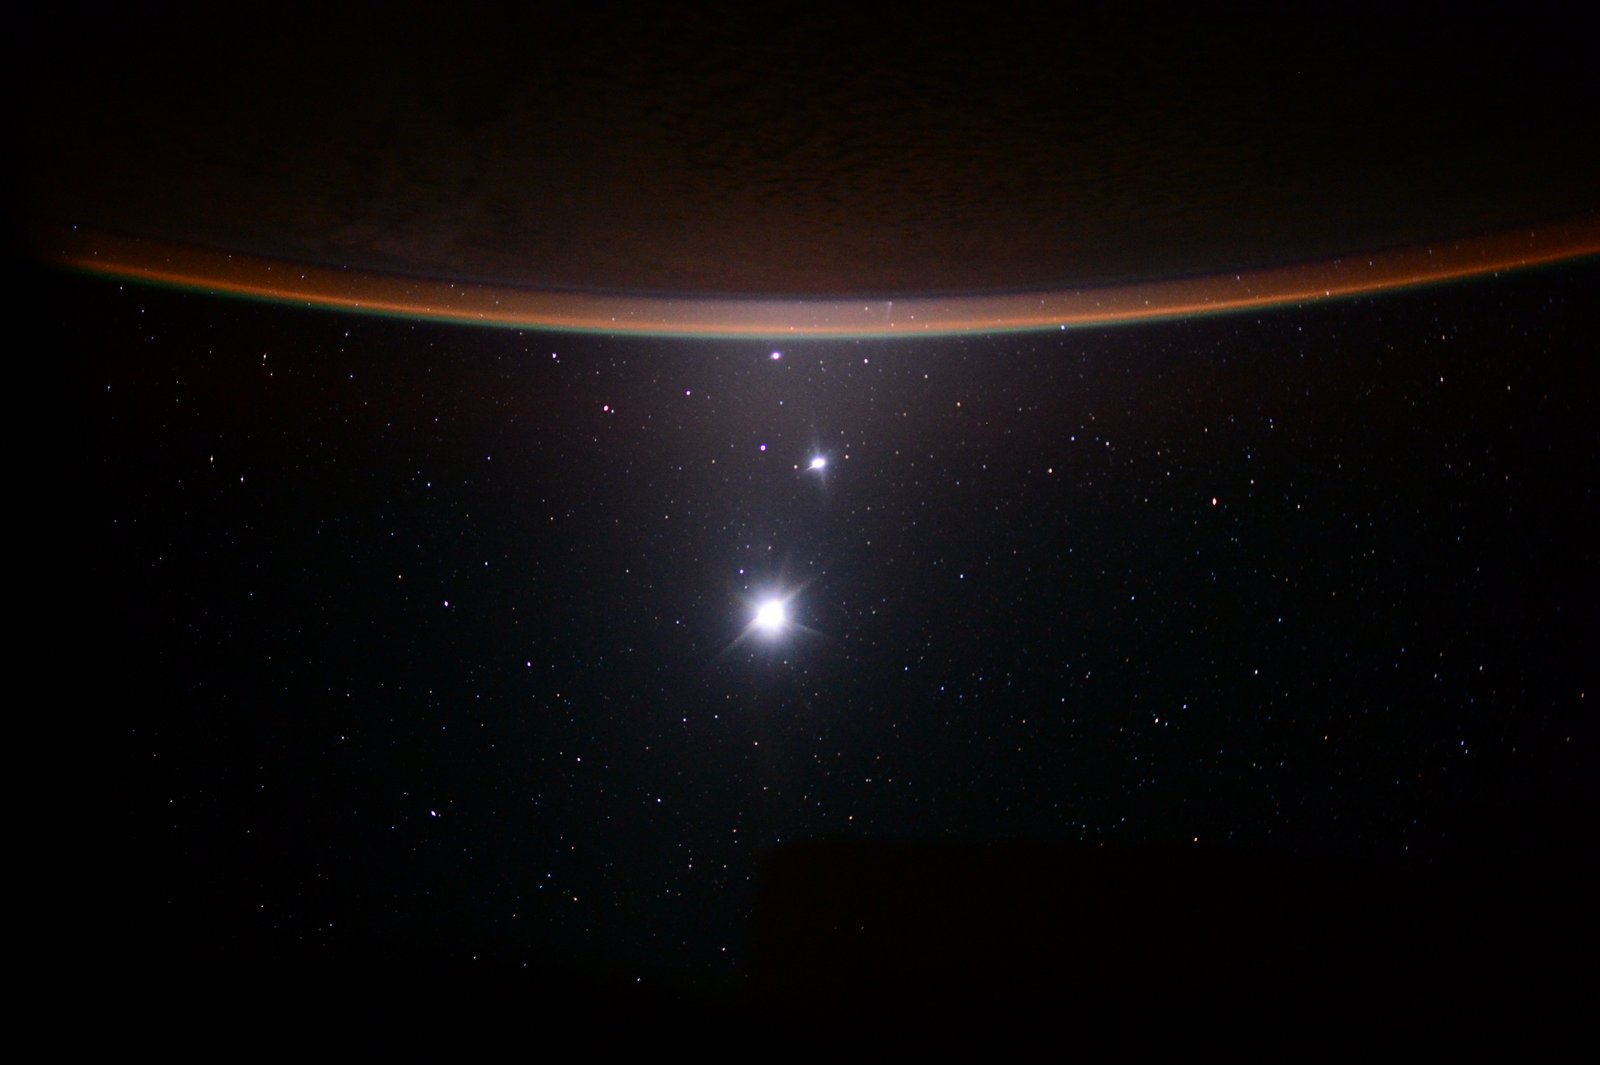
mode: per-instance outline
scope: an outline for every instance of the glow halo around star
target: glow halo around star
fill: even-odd
[[[748,589],[739,598],[743,606],[744,623],[738,634],[719,651],[716,657],[720,658],[743,646],[763,649],[766,655],[785,656],[800,645],[827,639],[826,635],[803,623],[797,615],[796,602],[817,578],[813,578],[800,585],[768,585],[764,588]]]

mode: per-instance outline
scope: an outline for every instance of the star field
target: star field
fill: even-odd
[[[82,310],[53,329],[76,430],[70,533],[87,690],[80,708],[85,795],[128,921],[181,951],[243,950],[265,957],[429,956],[514,969],[574,964],[647,987],[739,987],[763,860],[805,841],[1147,846],[1386,859],[1560,849],[1592,795],[1596,547],[1592,264],[1377,299],[1111,331],[915,342],[756,344],[489,332],[234,303],[79,279],[53,279],[51,298]]]

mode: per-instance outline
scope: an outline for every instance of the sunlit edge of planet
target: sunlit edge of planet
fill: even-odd
[[[576,292],[403,276],[311,265],[75,228],[38,243],[44,259],[71,270],[116,280],[325,310],[505,329],[707,339],[869,339],[1039,332],[1227,314],[1377,294],[1553,264],[1600,254],[1600,215],[1580,219],[1300,264],[1137,283],[1024,292],[938,296],[780,298]]]

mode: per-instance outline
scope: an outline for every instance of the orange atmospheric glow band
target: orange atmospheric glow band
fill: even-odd
[[[1565,261],[1600,253],[1600,216],[1557,225],[1521,229],[1297,265],[1252,269],[1230,274],[1044,291],[937,296],[787,298],[732,296],[685,296],[569,291],[407,277],[310,265],[75,229],[56,240],[47,258],[70,268],[105,277],[318,308],[505,328],[667,336],[785,338],[926,336],[1052,330],[1227,313],[1367,295]]]

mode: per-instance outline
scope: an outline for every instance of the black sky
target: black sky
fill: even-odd
[[[737,994],[748,974],[749,925],[763,860],[801,842],[1152,848],[1373,861],[1505,861],[1530,870],[1582,861],[1592,809],[1595,559],[1592,267],[1571,267],[1371,300],[1188,323],[925,344],[815,342],[790,348],[492,332],[361,319],[51,277],[43,292],[61,311],[39,353],[63,391],[69,466],[45,486],[47,507],[25,521],[59,533],[46,583],[66,625],[58,696],[65,750],[66,880],[87,969],[116,983],[145,970],[292,972],[326,963],[533,971],[565,988],[578,972],[663,993]],[[736,640],[763,588],[791,590],[798,629],[774,643]],[[794,469],[820,450],[832,460],[823,479]]]

